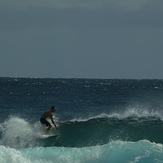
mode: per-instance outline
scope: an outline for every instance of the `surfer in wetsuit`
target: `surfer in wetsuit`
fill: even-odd
[[[48,134],[49,130],[53,127],[52,126],[46,119],[46,118],[50,118],[52,123],[53,123],[56,129],[58,129],[58,128],[55,123],[53,119],[53,114],[51,113],[54,113],[56,111],[55,106],[52,106],[50,110],[42,114],[41,119],[40,117],[40,122],[48,127],[47,128],[45,131],[45,134]]]

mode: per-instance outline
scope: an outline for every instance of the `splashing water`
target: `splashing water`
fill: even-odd
[[[35,126],[30,125],[27,121],[21,118],[17,117],[10,117],[10,118],[6,120],[3,124],[2,123],[0,128],[1,132],[1,135],[2,139],[0,140],[0,144],[11,147],[15,148],[28,147],[36,146],[37,145],[35,140],[38,138],[39,134],[42,135],[39,133],[39,129],[41,132],[41,127],[37,124],[35,124]]]

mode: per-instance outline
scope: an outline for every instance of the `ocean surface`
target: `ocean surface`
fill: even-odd
[[[0,78],[0,163],[77,163],[163,163],[163,80],[146,80],[94,79],[50,79],[28,78]],[[57,110],[54,116],[54,120],[57,124],[59,129],[52,128],[49,134],[57,134],[58,138],[48,138],[43,135],[45,128],[39,121],[41,115],[55,104]]]

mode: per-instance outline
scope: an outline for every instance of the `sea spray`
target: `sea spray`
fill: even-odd
[[[1,124],[1,135],[2,139],[0,140],[0,144],[11,147],[15,148],[28,147],[32,146],[36,146],[36,140],[35,142],[36,136],[36,132],[30,123],[24,119],[23,119],[19,117],[11,117],[6,120],[5,121],[5,122]]]
[[[78,117],[68,120],[71,122],[85,122],[94,119],[114,119],[121,120],[130,119],[134,119],[139,121],[141,119],[161,119],[159,120],[163,121],[163,111],[161,110],[148,109],[148,108],[140,106],[127,106],[129,107],[122,109],[124,110],[115,111],[111,111],[108,113],[100,113],[100,114],[82,117]]]

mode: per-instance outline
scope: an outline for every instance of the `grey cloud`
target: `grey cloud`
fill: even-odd
[[[163,0],[92,0],[42,0],[0,0],[0,50],[1,60],[0,69],[5,71],[0,73],[4,76],[5,74],[17,76],[35,76],[46,77],[50,76],[65,77],[129,77],[133,78],[146,77],[161,77],[162,60],[163,24],[162,18],[163,12],[162,8],[163,4]],[[5,66],[10,64],[10,68]]]
[[[57,0],[51,1],[49,0],[45,2],[41,0],[37,1],[32,1],[32,0],[20,2],[19,0],[12,2],[14,1],[1,1],[0,14],[0,19],[1,21],[0,28],[5,30],[16,29],[16,30],[26,28],[37,27],[41,28],[52,27],[58,27],[59,25],[76,26],[85,26],[84,24],[90,25],[95,28],[103,25],[107,27],[116,25],[117,26],[123,25],[127,26],[131,26],[162,27],[163,23],[162,19],[163,11],[160,6],[163,5],[163,1],[158,0],[154,2],[155,1],[149,0],[136,0],[138,1],[125,0],[121,1],[117,0],[105,0],[101,1],[93,0],[95,1],[86,0],[82,1],[76,0],[63,1]]]

